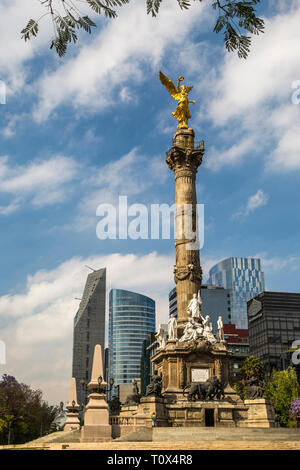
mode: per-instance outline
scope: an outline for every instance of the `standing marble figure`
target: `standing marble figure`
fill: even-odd
[[[225,340],[224,335],[223,323],[221,315],[220,317],[219,315],[217,323],[218,331],[218,338],[220,342]]]
[[[175,340],[177,339],[176,335],[177,321],[173,314],[171,314],[168,323],[168,339],[171,340]]]
[[[158,331],[155,336],[157,341],[159,345],[158,347],[160,348],[164,348],[166,345],[166,334],[160,323],[159,326]]]
[[[192,298],[189,303],[187,309],[188,314],[191,314],[192,318],[195,319],[202,321],[201,311],[202,303],[200,295],[200,291],[198,291],[198,296],[194,293]]]

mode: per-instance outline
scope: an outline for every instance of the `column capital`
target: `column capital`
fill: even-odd
[[[175,177],[177,172],[183,173],[182,176],[189,176],[193,177],[197,172],[197,168],[201,165],[204,152],[204,142],[202,141],[199,146],[200,147],[192,148],[187,147],[185,148],[177,145],[173,145],[171,149],[166,153],[166,162],[171,170],[175,171]]]

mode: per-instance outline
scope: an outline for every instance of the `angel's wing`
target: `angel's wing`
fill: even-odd
[[[190,92],[193,88],[193,86],[186,86],[187,93],[189,94]]]
[[[169,92],[171,96],[175,99],[177,99],[179,94],[177,89],[173,82],[160,71],[159,73],[159,77],[161,82]]]

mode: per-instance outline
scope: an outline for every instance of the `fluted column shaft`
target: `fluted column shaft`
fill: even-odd
[[[197,294],[200,289],[202,280],[202,273],[200,263],[196,207],[197,209],[196,180],[197,169],[201,163],[204,152],[204,143],[202,142],[199,147],[194,148],[194,131],[190,128],[181,128],[175,133],[171,150],[167,152],[166,161],[170,169],[174,170],[176,187],[175,190],[175,201],[176,205],[175,226],[176,233],[175,237],[176,263],[174,269],[174,279],[176,284],[177,296],[177,313],[178,335],[180,337],[185,324],[187,320],[187,306],[194,293]]]

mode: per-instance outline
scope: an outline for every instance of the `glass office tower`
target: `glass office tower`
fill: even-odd
[[[265,289],[264,282],[264,274],[261,270],[261,264],[260,259],[254,258],[238,258],[232,257],[222,261],[213,266],[209,272],[209,277],[208,284],[223,287],[231,291],[230,307],[231,323],[236,325],[237,329],[248,329],[247,312],[247,301],[259,294]]]
[[[106,273],[106,267],[93,272],[88,275],[81,302],[80,301],[79,309],[74,319],[73,342],[73,354],[72,377],[76,377],[77,399],[79,404],[86,404],[88,399],[88,393],[87,385],[91,378],[92,363],[95,345],[100,344],[102,348],[102,358],[104,361],[105,327]]]
[[[143,347],[143,342],[147,339],[151,332],[155,332],[155,301],[148,297],[140,294],[120,289],[111,289],[109,296],[109,349],[110,353],[109,364],[109,377],[113,377],[115,381],[115,386],[122,384],[131,384],[132,380],[140,378],[141,372],[141,358]]]

